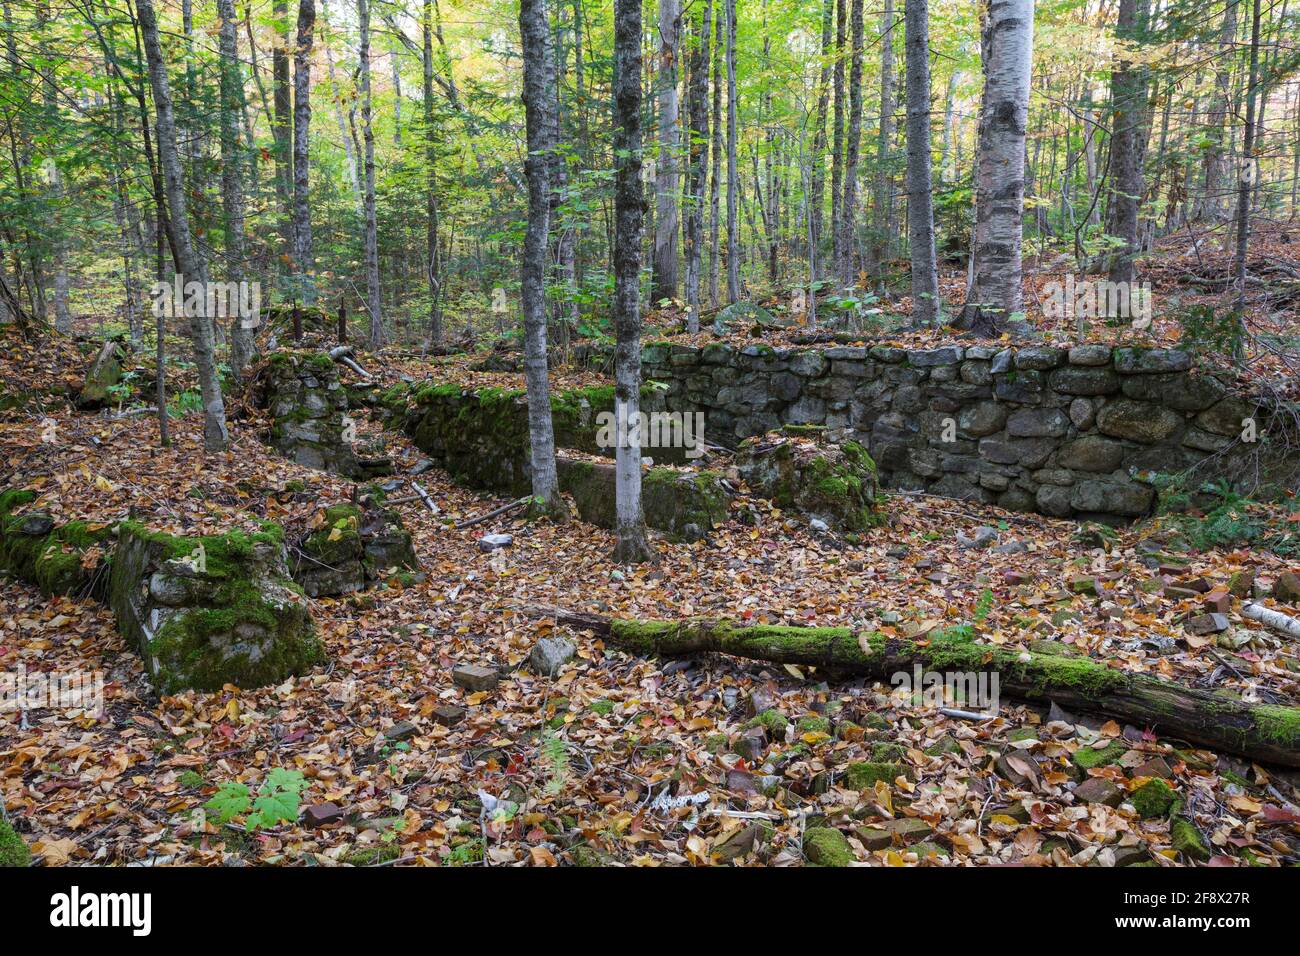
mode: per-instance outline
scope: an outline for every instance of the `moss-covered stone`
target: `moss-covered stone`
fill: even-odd
[[[1144,819],[1152,819],[1166,816],[1177,799],[1176,793],[1162,779],[1152,779],[1131,793],[1130,800],[1138,814]]]
[[[830,722],[827,718],[817,715],[808,715],[799,719],[796,724],[796,733],[801,734],[830,734],[831,726]]]
[[[844,785],[850,789],[860,791],[874,788],[877,781],[892,785],[899,776],[911,777],[911,771],[902,765],[894,762],[867,761],[850,763],[844,771]]]
[[[1082,747],[1075,751],[1072,757],[1073,763],[1084,771],[1116,763],[1128,750],[1127,746],[1117,741],[1113,741],[1103,749],[1099,750],[1089,747]]]
[[[751,719],[744,725],[745,729],[762,726],[766,731],[769,738],[777,740],[784,739],[789,722],[787,718],[776,709],[768,709],[760,713]]]
[[[804,833],[803,848],[806,859],[814,865],[828,867],[844,867],[855,861],[855,856],[844,834],[832,827],[811,827]]]
[[[26,867],[30,865],[31,859],[30,852],[22,838],[15,832],[9,822],[0,816],[0,868],[7,868]]]
[[[294,552],[290,568],[293,577],[311,597],[337,596],[354,592],[375,583],[390,569],[418,569],[411,536],[402,526],[400,514],[380,507],[379,495],[368,493],[361,498],[361,504],[344,503],[325,507],[319,528],[303,538]]]
[[[124,341],[116,338],[105,342],[88,371],[83,385],[76,397],[76,404],[78,408],[85,410],[100,408],[109,403],[113,388],[121,381],[129,350]]]
[[[736,466],[742,478],[754,492],[773,501],[778,507],[797,510],[816,516],[848,531],[860,531],[877,523],[876,506],[879,490],[875,465],[866,450],[859,443],[821,444],[800,440],[785,431],[751,438],[742,443],[737,453]]]
[[[1170,821],[1170,833],[1172,848],[1190,858],[1203,862],[1209,860],[1212,854],[1208,845],[1192,821],[1183,815],[1175,815]]]
[[[664,467],[653,467],[642,473],[642,504],[647,526],[678,540],[698,540],[727,518],[727,496],[714,472],[684,472]],[[581,520],[611,529],[615,524],[615,469],[613,464],[563,458],[557,460],[561,489],[572,496]]]
[[[163,694],[185,689],[218,690],[225,684],[252,687],[277,683],[320,662],[325,657],[300,589],[288,578],[282,529],[269,523],[255,534],[234,531],[222,536],[180,537],[150,531],[133,521],[121,524],[109,585],[109,602],[117,616],[119,630],[140,651],[153,684]]]

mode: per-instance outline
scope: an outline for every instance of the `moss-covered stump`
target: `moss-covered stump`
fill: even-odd
[[[105,342],[87,371],[85,382],[75,398],[76,407],[83,410],[90,410],[100,408],[109,403],[110,389],[120,382],[129,353],[129,349],[125,342],[116,337]]]
[[[327,507],[320,514],[320,526],[305,536],[293,552],[290,566],[293,577],[310,597],[337,596],[364,589],[392,570],[413,569],[418,567],[410,533],[405,530],[397,513],[384,509],[373,497],[366,496],[359,504],[346,503]]]
[[[267,686],[304,671],[325,658],[301,589],[289,579],[282,530],[271,523],[254,535],[236,531],[221,536],[179,537],[150,531],[133,521],[120,524],[109,584],[109,602],[116,615],[119,630],[140,652],[153,685],[163,694],[188,689],[215,691],[227,683],[242,687]]]
[[[647,527],[663,532],[673,539],[687,541],[699,540],[727,518],[728,501],[717,474],[709,471],[690,473],[663,467],[655,467],[642,472],[642,502]],[[559,458],[557,464],[561,489],[572,495],[581,520],[607,528],[615,527],[615,466],[608,463]]]
[[[16,868],[29,866],[31,861],[30,852],[22,838],[15,832],[9,822],[0,816],[0,868]]]
[[[338,368],[326,354],[300,354],[281,352],[271,356],[258,381],[258,398],[273,418],[268,443],[280,453],[301,465],[359,479],[373,476],[377,469],[369,467],[353,450],[349,437],[348,399],[339,379]]]
[[[780,508],[801,511],[847,531],[859,531],[875,523],[878,492],[876,466],[864,447],[855,442],[832,444],[819,440],[818,433],[790,426],[786,430],[746,439],[737,450],[736,467],[740,476],[754,493],[771,500]]]
[[[37,586],[46,595],[65,594],[77,597],[89,596],[99,591],[104,581],[102,549],[97,555],[92,550],[110,536],[109,527],[74,520],[57,527],[52,516],[42,511],[24,509],[37,498],[33,491],[11,490],[0,495],[0,569]]]

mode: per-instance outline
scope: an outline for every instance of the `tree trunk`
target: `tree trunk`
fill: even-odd
[[[880,109],[873,202],[873,222],[870,259],[867,271],[883,283],[883,263],[889,256],[893,227],[891,221],[891,203],[890,155],[894,132],[894,87],[895,61],[893,45],[895,22],[895,9],[893,0],[885,0],[880,39]],[[926,108],[928,124],[928,101]]]
[[[363,197],[364,219],[364,266],[366,274],[367,304],[369,315],[369,349],[377,352],[384,345],[385,337],[382,315],[381,289],[379,272],[375,186],[375,162],[372,111],[370,48],[370,15],[369,0],[357,0],[360,36],[359,67],[364,165]]]
[[[615,0],[613,153],[615,158],[615,225],[613,267],[615,284],[613,314],[616,337],[615,362],[616,470],[616,543],[613,556],[617,563],[638,563],[654,557],[646,535],[642,505],[640,431],[638,426],[641,371],[639,284],[644,202],[641,181],[642,148],[641,107],[642,57],[641,53],[641,0]],[[729,59],[729,75],[735,60]]]
[[[1255,122],[1259,40],[1261,16],[1260,0],[1253,0],[1251,34],[1246,96],[1246,114],[1243,127],[1243,151],[1239,184],[1236,228],[1235,271],[1237,282],[1235,308],[1243,324],[1246,304],[1246,279],[1250,224],[1250,205],[1253,188],[1259,176],[1259,159],[1257,155]]]
[[[1143,674],[1126,672],[1079,658],[1006,650],[969,641],[937,640],[924,647],[912,641],[836,627],[740,626],[729,620],[640,621],[617,619],[547,607],[529,608],[535,616],[554,617],[559,625],[592,632],[610,646],[639,655],[670,656],[714,652],[780,664],[819,667],[883,681],[918,666],[928,672],[997,672],[1000,692],[1033,702],[1054,702],[1066,709],[1100,713],[1172,737],[1269,764],[1300,768],[1300,709],[1277,705],[1248,704],[1207,690],[1187,688]]]
[[[658,137],[659,151],[656,169],[656,206],[652,285],[652,301],[676,298],[678,282],[678,179],[677,168],[679,109],[677,83],[681,0],[658,0],[660,52],[656,82],[658,93]]]
[[[687,197],[683,234],[685,250],[685,290],[687,302],[687,332],[693,334],[699,331],[700,293],[700,273],[702,264],[704,196],[707,168],[708,119],[709,35],[712,17],[712,0],[704,0],[703,10],[693,25],[689,62],[688,96]]]
[[[424,0],[422,26],[423,110],[425,145],[426,268],[429,286],[430,306],[428,335],[431,343],[437,346],[442,340],[442,326],[440,302],[439,212],[437,198],[437,135],[434,120],[433,85],[433,57],[432,38],[434,33],[432,0]]]
[[[275,0],[273,11],[275,22],[275,39],[272,51],[272,77],[274,114],[271,120],[276,174],[275,189],[281,210],[282,229],[287,248],[292,251],[292,127],[293,123],[287,9],[287,0]]]
[[[220,83],[221,117],[222,194],[226,225],[225,247],[228,281],[237,285],[245,280],[245,212],[239,118],[243,103],[242,67],[238,58],[237,23],[233,0],[217,0],[219,24]],[[231,320],[231,350],[230,365],[233,378],[237,383],[242,382],[242,374],[253,353],[253,330],[235,307]]]
[[[1109,271],[1109,281],[1133,284],[1135,259],[1139,251],[1139,206],[1142,194],[1144,138],[1143,133],[1147,108],[1148,85],[1146,68],[1122,58],[1111,76],[1112,127],[1110,164],[1113,184],[1108,210],[1110,222],[1108,231],[1123,242],[1123,246],[1112,256]],[[1127,41],[1136,40],[1145,27],[1145,0],[1120,0],[1116,36]]]
[[[1220,222],[1226,220],[1228,207],[1228,181],[1229,166],[1227,132],[1232,83],[1233,48],[1237,31],[1239,0],[1226,0],[1215,60],[1215,91],[1208,111],[1205,132],[1208,142],[1204,158],[1204,187],[1196,218]]]
[[[836,34],[833,74],[833,111],[831,198],[831,224],[832,246],[830,271],[838,275],[843,257],[842,241],[844,234],[841,224],[843,183],[845,93],[845,67],[844,60],[847,38],[847,0],[835,0]]]
[[[207,282],[191,241],[186,204],[186,190],[177,148],[174,109],[165,63],[163,59],[155,13],[150,0],[137,0],[137,8],[155,105],[159,160],[165,184],[176,269],[185,281]],[[223,399],[214,356],[213,319],[201,308],[199,315],[191,317],[191,329],[204,412],[204,445],[208,451],[225,450],[228,440]]]
[[[955,68],[949,78],[946,91],[942,149],[940,165],[941,182],[951,182],[956,179],[954,157],[955,121],[955,100],[960,71]]]
[[[1025,141],[1032,53],[1033,0],[1009,0],[988,7],[981,28],[982,65],[984,72],[984,88],[980,111],[976,171],[976,219],[973,238],[974,280],[970,296],[955,327],[984,335],[1002,334],[1010,318],[1022,310],[1021,239],[1022,235]]]
[[[727,93],[727,266],[728,303],[733,304],[740,299],[739,264],[740,251],[738,215],[737,120],[736,48],[737,25],[736,20],[736,0],[723,0],[726,6],[727,28],[726,55]]]
[[[826,126],[833,67],[832,60],[832,33],[834,10],[834,0],[823,0],[821,47],[822,66],[817,89],[817,103],[811,155],[809,162],[811,166],[811,196],[809,205],[810,285],[814,291],[816,287],[816,272],[813,265],[816,250],[812,248],[819,244],[824,233],[825,154],[827,145]]]
[[[842,285],[847,288],[855,284],[857,265],[856,247],[857,173],[861,142],[863,46],[864,42],[863,0],[852,0],[850,19],[852,51],[848,91],[849,100],[842,199],[840,205],[840,257],[837,267]],[[882,81],[882,97],[891,80],[886,76]],[[887,8],[892,13],[892,0],[886,0]]]
[[[711,146],[710,203],[710,217],[709,296],[711,305],[715,307],[719,304],[720,218],[721,170],[723,147],[722,91],[723,85],[723,52],[725,48],[725,25],[727,21],[727,0],[719,0],[714,13],[715,18],[712,73],[713,79],[711,114],[712,118]]]
[[[314,302],[315,296],[311,275],[314,271],[309,183],[309,131],[311,115],[310,94],[310,57],[313,43],[315,16],[314,0],[299,0],[294,65],[293,194],[292,233],[292,255],[299,293],[295,297],[307,302]]]
[[[553,116],[555,75],[546,0],[521,0],[519,19],[524,62],[523,95],[526,113],[528,155],[525,164],[528,191],[528,216],[521,272],[521,292],[525,339],[525,370],[529,420],[531,483],[536,511],[561,517],[568,510],[559,492],[547,368],[547,333],[545,303],[545,282],[551,196],[549,180],[555,123]]]
[[[939,293],[934,231],[931,162],[929,31],[927,0],[905,0],[906,42],[907,162],[908,221],[911,262],[912,314],[914,325],[934,325],[938,317]]]

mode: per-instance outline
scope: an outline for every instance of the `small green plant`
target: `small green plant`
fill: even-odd
[[[1189,307],[1175,314],[1182,329],[1181,346],[1189,351],[1238,359],[1242,357],[1244,344],[1245,328],[1241,313],[1234,310],[1216,313],[1212,305],[1204,304]]]
[[[542,763],[546,772],[547,780],[544,791],[549,797],[560,794],[569,778],[570,769],[566,745],[562,739],[548,729],[543,734],[540,746]]]
[[[201,394],[194,390],[185,390],[175,397],[168,405],[168,415],[173,418],[180,418],[192,411],[200,411],[203,406]]]
[[[247,784],[232,781],[221,785],[217,792],[205,805],[205,809],[214,814],[218,825],[223,825],[240,816],[244,816],[246,827],[250,832],[296,821],[302,792],[308,786],[302,772],[273,768],[254,798]]]

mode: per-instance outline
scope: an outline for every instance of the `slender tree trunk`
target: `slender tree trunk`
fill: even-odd
[[[863,0],[852,0],[850,23],[852,48],[848,89],[848,118],[846,138],[843,190],[841,202],[841,257],[837,265],[842,285],[847,288],[855,285],[857,268],[856,227],[858,199],[857,191],[858,165],[860,154],[862,106],[862,62],[864,45]],[[893,79],[882,77],[882,94]],[[885,1],[892,17],[892,0]]]
[[[561,517],[567,510],[558,487],[547,365],[547,335],[544,287],[547,267],[550,197],[549,177],[555,125],[553,117],[555,70],[546,0],[521,0],[519,17],[524,63],[523,91],[526,116],[528,154],[525,165],[528,188],[528,217],[521,274],[521,292],[525,338],[525,371],[529,419],[531,481],[536,511]]]
[[[715,308],[719,302],[719,281],[721,217],[720,204],[723,143],[722,91],[723,87],[723,60],[725,44],[725,26],[727,19],[727,0],[718,0],[714,13],[715,20],[712,74],[713,78],[711,115],[712,119],[711,143],[710,208],[709,300]]]
[[[1140,248],[1139,225],[1139,207],[1142,195],[1144,135],[1148,90],[1146,68],[1122,58],[1111,77],[1112,125],[1110,166],[1113,184],[1108,212],[1110,219],[1109,231],[1124,243],[1111,259],[1109,281],[1130,283],[1134,281],[1135,260]],[[1116,36],[1125,40],[1135,40],[1145,28],[1145,0],[1120,0]]]
[[[658,134],[659,152],[656,168],[656,208],[654,246],[652,268],[652,301],[676,298],[678,283],[678,144],[679,108],[677,84],[681,7],[680,0],[658,0],[660,49],[659,64],[656,79],[658,94]]]
[[[819,244],[824,234],[825,202],[825,157],[827,142],[826,127],[833,66],[831,61],[833,28],[834,0],[823,0],[821,47],[822,66],[819,78],[816,114],[812,145],[812,154],[809,160],[811,167],[811,193],[809,213],[810,275],[810,286],[816,293],[816,273],[814,265],[815,251],[812,247]]]
[[[867,271],[883,281],[882,263],[888,258],[893,228],[891,221],[890,170],[890,156],[894,135],[894,90],[895,60],[893,47],[895,19],[894,0],[885,0],[880,39],[880,111],[873,195],[873,222],[870,260]],[[928,103],[926,107],[928,121]]]
[[[287,0],[275,0],[273,7],[275,22],[275,39],[272,51],[272,78],[274,114],[271,121],[276,175],[276,195],[280,203],[282,230],[287,249],[292,253],[293,246],[292,217],[293,206],[292,139],[293,114],[292,109],[292,90],[290,74],[289,35]]]
[[[905,0],[906,39],[907,175],[909,243],[911,258],[912,312],[914,325],[934,325],[938,318],[939,294],[933,216],[933,202],[931,177],[929,31],[927,0]]]
[[[615,284],[613,314],[616,337],[615,361],[616,471],[616,542],[613,558],[620,563],[638,563],[654,557],[646,535],[642,505],[639,412],[641,369],[639,281],[643,224],[641,100],[642,96],[641,0],[615,0],[613,95],[614,99],[615,221],[613,264]],[[735,61],[729,60],[729,75]]]
[[[685,262],[685,289],[688,309],[687,330],[691,335],[699,331],[700,285],[703,245],[704,192],[707,175],[709,48],[709,35],[712,17],[712,0],[703,0],[703,12],[696,18],[691,35],[691,49],[688,63],[689,79],[689,128],[687,150],[687,199],[684,228]]]
[[[738,212],[737,123],[736,45],[737,26],[736,21],[736,0],[723,0],[726,6],[727,22],[726,70],[727,76],[727,264],[728,303],[733,304],[740,299],[739,267],[740,250]]]
[[[1256,99],[1261,13],[1260,0],[1253,0],[1251,33],[1246,95],[1246,114],[1243,127],[1243,150],[1238,195],[1236,231],[1235,270],[1237,281],[1235,308],[1243,325],[1245,319],[1247,266],[1250,225],[1250,205],[1253,188],[1259,176],[1259,159],[1257,153],[1255,120],[1257,107]]]
[[[362,186],[363,173],[356,152],[353,139],[349,134],[349,125],[343,111],[343,91],[336,74],[335,63],[330,42],[330,24],[325,1],[321,0],[320,17],[322,24],[319,32],[325,56],[337,129],[344,149],[346,161],[346,172],[358,218],[364,219],[364,198]]]
[[[838,275],[844,256],[842,245],[844,234],[841,222],[843,214],[842,200],[843,184],[845,98],[845,65],[844,61],[847,39],[847,0],[834,0],[836,13],[836,33],[835,56],[833,71],[833,131],[832,136],[831,215],[832,253],[831,270]]]
[[[369,315],[369,348],[377,352],[385,343],[379,271],[375,186],[375,163],[372,112],[370,47],[370,15],[369,0],[357,0],[360,35],[359,66],[364,165],[363,202],[364,212],[364,265],[366,274],[367,304]]]
[[[309,182],[309,131],[311,115],[310,92],[311,55],[316,12],[314,0],[299,0],[296,42],[294,54],[294,100],[292,254],[295,274],[299,277],[299,294],[305,302],[315,302],[314,284],[311,276],[314,270]]]
[[[245,208],[239,118],[244,99],[243,92],[242,70],[238,56],[237,24],[233,0],[217,0],[219,24],[220,84],[221,118],[222,195],[226,224],[225,247],[228,281],[237,284],[244,282],[245,240]],[[253,353],[253,334],[236,307],[231,318],[231,371],[236,383],[241,382],[243,371]]]
[[[437,132],[434,120],[433,79],[434,74],[432,40],[434,29],[432,0],[424,0],[422,24],[423,110],[425,145],[426,267],[430,298],[429,337],[432,344],[440,344],[442,337],[442,322],[440,306],[440,290],[439,213],[437,197]]]
[[[186,204],[186,190],[177,148],[174,109],[167,73],[159,40],[158,27],[151,0],[137,0],[137,8],[155,105],[159,160],[166,189],[170,223],[177,270],[186,281],[206,281],[191,241]],[[208,451],[225,450],[228,440],[223,399],[214,356],[213,319],[202,309],[190,320],[204,413],[204,445]]]
[[[974,280],[970,296],[955,327],[985,335],[1001,333],[1022,307],[1021,239],[1022,235],[1025,143],[1032,54],[1033,0],[1004,0],[988,7],[981,25],[982,66],[985,76],[979,123],[976,177],[976,219],[973,242]]]
[[[954,146],[955,130],[955,97],[961,71],[954,69],[949,78],[946,91],[942,149],[940,164],[940,174],[942,182],[951,182],[955,180]]]
[[[1239,0],[1226,0],[1219,37],[1217,54],[1214,59],[1215,71],[1215,90],[1207,115],[1204,133],[1208,141],[1203,161],[1204,185],[1196,217],[1220,223],[1227,218],[1229,205],[1228,194],[1229,157],[1226,136],[1232,87],[1233,48],[1237,31]]]

